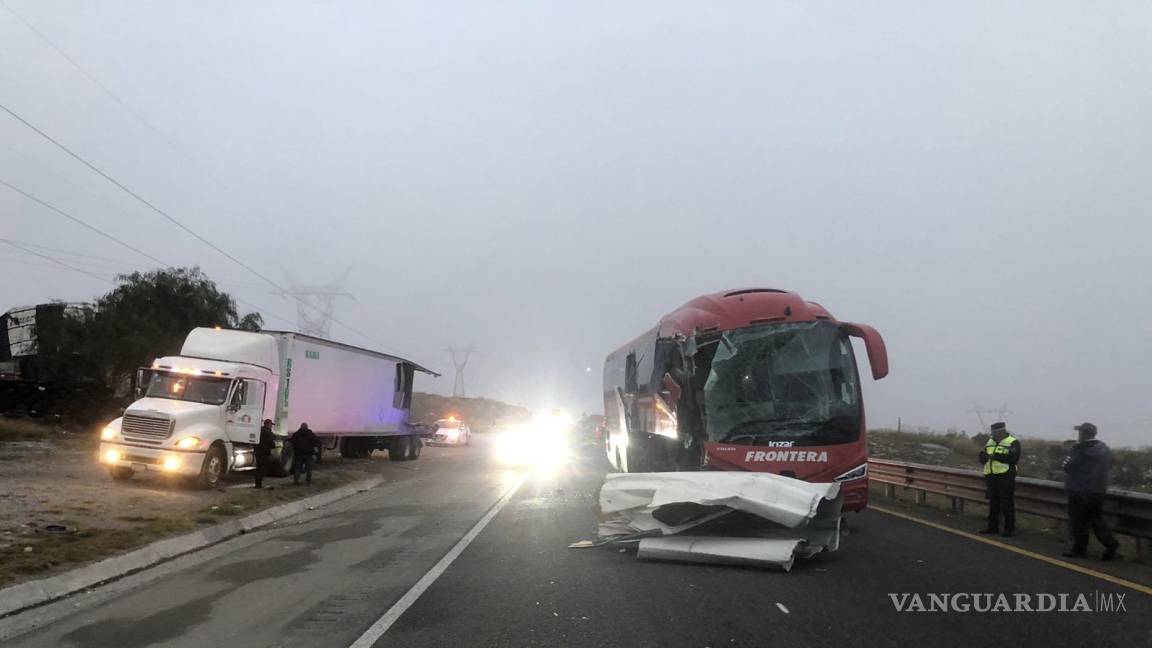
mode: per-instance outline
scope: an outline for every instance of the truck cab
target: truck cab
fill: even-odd
[[[189,334],[179,356],[163,356],[138,373],[138,399],[127,408],[123,416],[109,423],[102,432],[99,458],[114,479],[128,479],[138,472],[156,472],[195,480],[202,487],[212,487],[229,471],[251,469],[255,466],[254,452],[263,419],[274,419],[279,384],[277,339],[264,333],[199,328]],[[291,455],[281,442],[277,468],[284,472],[290,467]]]

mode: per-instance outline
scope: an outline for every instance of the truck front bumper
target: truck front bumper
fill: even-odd
[[[172,475],[191,476],[199,475],[204,462],[205,451],[179,451],[157,448],[150,448],[111,442],[100,443],[99,462],[110,467],[130,468],[137,472],[159,472]]]

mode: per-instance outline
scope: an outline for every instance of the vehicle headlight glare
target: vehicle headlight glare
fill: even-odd
[[[201,442],[199,438],[194,436],[192,437],[186,437],[176,442],[175,447],[183,449],[194,448],[199,446]]]
[[[110,427],[106,427],[102,429],[100,436],[101,440],[106,441],[112,440],[117,436],[117,432],[114,428]]]

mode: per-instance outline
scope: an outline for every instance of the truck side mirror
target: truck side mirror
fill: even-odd
[[[145,373],[144,369],[141,368],[136,370],[136,378],[134,388],[134,399],[139,400],[144,392],[144,381]]]
[[[883,339],[876,329],[868,325],[853,323],[842,323],[841,329],[850,336],[861,338],[864,342],[867,352],[873,378],[878,381],[888,375],[889,369],[887,350]]]

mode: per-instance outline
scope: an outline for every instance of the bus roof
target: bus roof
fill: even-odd
[[[823,306],[814,302],[808,302],[795,292],[770,288],[746,288],[723,291],[704,295],[691,300],[661,319],[656,328],[657,337],[664,338],[679,334],[687,336],[697,333],[706,333],[724,331],[774,322],[807,322],[819,320],[836,321]],[[650,329],[635,340],[630,341],[609,356],[630,350],[636,346],[638,340],[653,334]]]

